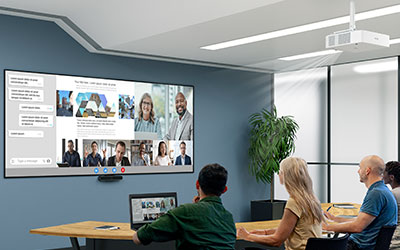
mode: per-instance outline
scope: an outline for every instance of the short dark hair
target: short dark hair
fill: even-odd
[[[396,161],[390,161],[386,163],[386,167],[385,170],[389,175],[393,175],[396,183],[400,184],[400,162]]]
[[[116,149],[118,146],[119,145],[124,148],[126,149],[126,146],[124,142],[122,141],[118,141],[116,144]]]
[[[183,140],[180,144],[181,146],[182,144],[186,146],[186,144]]]
[[[74,144],[72,140],[68,140],[68,143],[70,143]]]
[[[212,164],[209,164],[203,167],[199,174],[198,180],[201,188],[203,192],[207,195],[213,195],[220,196],[223,192],[225,188],[227,181],[228,173],[226,169],[222,166],[216,163]]]
[[[95,141],[94,140],[91,144],[91,146],[94,144],[96,144],[98,147],[98,143]]]

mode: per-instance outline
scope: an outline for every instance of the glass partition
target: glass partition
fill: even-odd
[[[398,57],[392,58],[332,66],[331,65],[330,84],[328,84],[328,68],[322,68],[280,73],[274,74],[274,100],[279,115],[292,115],[300,127],[297,135],[295,156],[305,159],[308,163],[313,182],[315,192],[322,202],[329,202],[329,194],[331,202],[356,202],[361,203],[366,191],[364,184],[360,183],[357,171],[359,161],[365,156],[373,154],[381,156],[385,162],[398,159]],[[275,193],[275,199],[287,199],[288,195],[276,176]],[[330,103],[328,103],[328,94],[330,90]],[[331,136],[328,142],[328,132]],[[330,116],[330,124],[327,123]]]
[[[275,74],[274,79],[274,97],[275,103],[279,116],[288,115],[292,115],[300,127],[297,133],[297,139],[295,144],[296,148],[294,155],[302,158],[309,162],[327,162],[326,148],[327,128],[327,68],[314,69],[291,72],[281,73]]]
[[[361,204],[365,195],[367,191],[365,184],[359,181],[358,168],[360,167],[353,165],[336,165],[331,167],[331,177],[332,181],[331,192],[331,202],[339,202],[348,203],[348,202]]]
[[[299,126],[297,137],[295,144],[295,151],[294,155],[302,158],[309,162],[313,162],[326,163],[327,159],[327,98],[327,68],[319,68],[292,72],[279,73],[274,75],[274,98],[277,111],[279,116],[288,115],[293,116]],[[310,174],[313,180],[314,189],[318,197],[321,201],[326,201],[327,186],[326,179],[326,164],[320,165],[309,165]],[[287,199],[288,195],[284,187],[280,185],[277,177],[275,177],[275,195],[276,199]]]
[[[397,160],[397,154],[398,136],[397,131],[398,127],[397,106],[398,101],[397,90],[397,58],[392,58],[388,59],[335,66],[331,68],[331,114],[332,162],[358,163],[362,157],[372,154],[380,155],[385,161]]]

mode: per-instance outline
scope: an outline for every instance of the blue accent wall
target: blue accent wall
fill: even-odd
[[[95,54],[91,54],[54,23],[0,14],[0,79],[4,79],[4,69],[8,69],[135,80],[195,85],[194,107],[195,119],[195,173],[185,174],[126,175],[122,181],[113,183],[99,183],[96,176],[82,177],[25,178],[4,179],[4,148],[0,152],[1,163],[0,174],[0,249],[50,249],[70,246],[69,238],[61,237],[33,235],[29,234],[29,229],[90,220],[129,222],[128,193],[177,191],[179,204],[190,202],[196,192],[194,183],[201,168],[206,164],[216,162],[226,167],[229,171],[228,192],[222,196],[224,205],[233,214],[236,221],[250,221],[250,200],[269,198],[269,186],[255,183],[255,178],[248,175],[248,118],[250,114],[269,106],[271,99],[270,92],[272,76],[267,74],[147,60]],[[4,131],[4,110],[0,108],[1,116],[1,127]],[[5,132],[1,134],[1,141],[4,141]]]

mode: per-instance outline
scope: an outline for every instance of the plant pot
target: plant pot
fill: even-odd
[[[281,219],[283,215],[284,209],[286,204],[286,200],[273,200],[273,203],[269,200],[254,200],[256,201],[251,201],[251,221],[255,221],[276,220]]]

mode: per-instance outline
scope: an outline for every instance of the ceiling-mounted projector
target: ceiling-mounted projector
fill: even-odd
[[[336,49],[344,51],[357,52],[367,51],[370,50],[377,49],[390,46],[389,39],[391,38],[387,35],[378,33],[364,30],[349,30],[345,31],[339,32],[326,36],[326,48],[331,49]]]
[[[390,47],[390,39],[389,35],[363,30],[356,30],[355,21],[355,5],[354,0],[350,0],[350,25],[348,30],[340,31],[330,35],[326,36],[325,40],[327,49],[335,49],[345,51],[355,52],[359,52],[382,48],[386,48]]]

